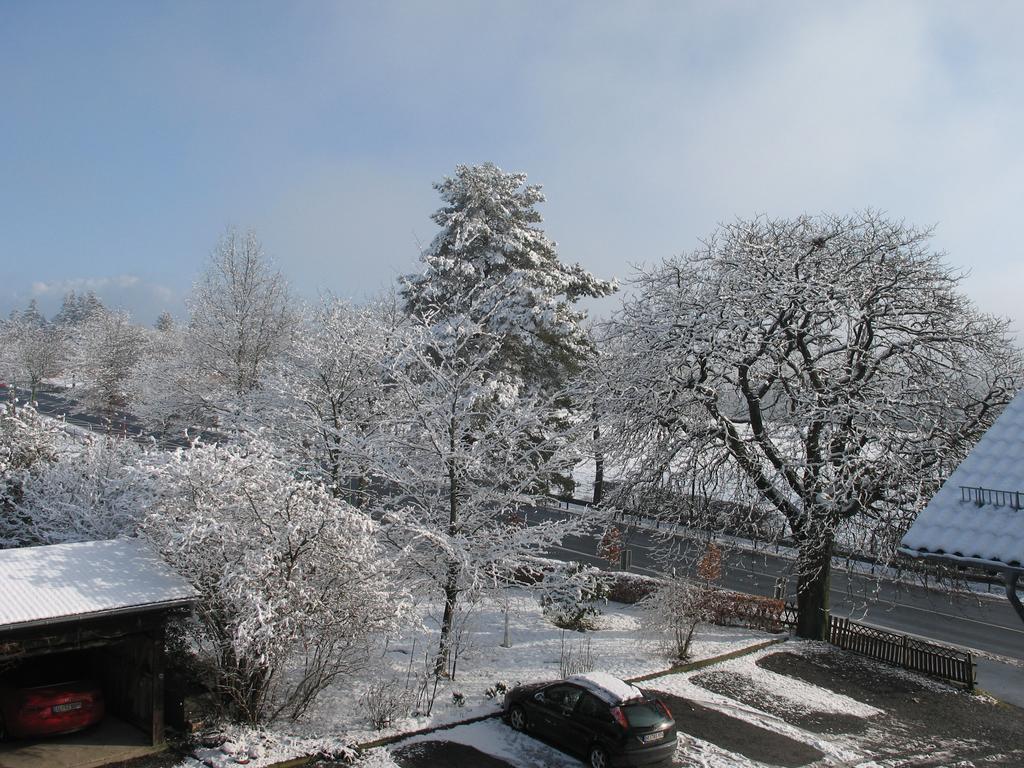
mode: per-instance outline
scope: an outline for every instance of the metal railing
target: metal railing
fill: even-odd
[[[962,502],[970,502],[979,507],[987,505],[998,507],[1009,507],[1015,510],[1022,510],[1022,501],[1024,501],[1024,491],[1010,491],[968,486],[960,486]]]

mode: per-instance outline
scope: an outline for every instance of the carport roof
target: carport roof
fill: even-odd
[[[164,562],[144,543],[135,539],[111,540],[0,550],[0,631],[108,614],[187,605],[198,596],[194,588]]]

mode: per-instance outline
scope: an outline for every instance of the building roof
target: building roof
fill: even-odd
[[[586,689],[607,703],[614,705],[627,701],[644,697],[642,691],[638,688],[607,673],[601,672],[589,672],[589,673],[573,675],[567,678],[567,682],[574,683]]]
[[[1017,394],[921,513],[903,539],[901,553],[917,557],[935,557],[949,561],[1000,569],[1024,570],[1024,389]]]
[[[187,605],[198,595],[193,587],[175,572],[144,543],[134,538],[0,550],[0,631],[105,614]]]

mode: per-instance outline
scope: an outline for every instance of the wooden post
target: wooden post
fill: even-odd
[[[165,737],[165,620],[162,616],[159,624],[149,633],[150,649],[150,656],[152,664],[152,705],[151,742],[153,746],[163,745]]]

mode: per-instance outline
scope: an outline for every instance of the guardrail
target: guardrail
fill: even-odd
[[[987,505],[999,507],[1008,507],[1015,510],[1021,510],[1024,499],[1024,494],[1020,491],[1011,491],[970,486],[960,486],[961,496],[961,502],[969,502],[979,507]]]

